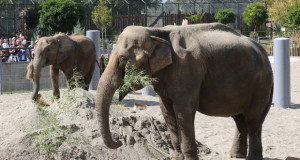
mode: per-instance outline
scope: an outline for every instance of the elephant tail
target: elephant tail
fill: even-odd
[[[105,64],[104,60],[105,62],[104,58],[105,60],[105,55],[101,55],[100,59],[100,63],[97,59],[96,62],[100,70],[100,77],[103,72],[104,72],[105,68]]]
[[[30,62],[27,67],[27,69],[26,78],[30,80],[33,79],[33,62]]]
[[[272,102],[273,98],[274,84],[273,82],[271,90],[269,97],[269,101],[265,110],[263,114],[262,121],[263,122],[264,121],[266,116],[270,109]]]

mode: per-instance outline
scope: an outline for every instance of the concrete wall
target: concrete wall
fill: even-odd
[[[2,92],[14,91],[27,90],[33,90],[33,85],[31,80],[26,79],[27,66],[29,62],[6,63],[4,63],[0,62],[1,68],[0,66],[1,72],[0,79],[1,84]],[[40,80],[40,89],[52,89],[50,77],[49,66],[48,66],[42,69],[42,76]],[[60,70],[59,81],[60,87],[66,87],[66,79],[62,72]]]

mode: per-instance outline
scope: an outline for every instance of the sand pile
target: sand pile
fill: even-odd
[[[60,99],[53,103],[50,95],[43,95],[44,101],[50,104],[49,107],[38,106],[30,102],[26,102],[24,106],[18,109],[26,111],[27,116],[23,116],[19,127],[16,131],[20,135],[12,139],[5,139],[1,142],[2,146],[0,150],[1,159],[59,159],[63,160],[76,159],[120,159],[124,160],[155,159],[170,159],[170,153],[174,152],[171,145],[170,138],[165,122],[160,117],[139,115],[139,113],[132,113],[127,109],[123,109],[118,105],[112,105],[110,112],[110,124],[113,137],[123,143],[123,146],[115,150],[107,148],[103,143],[99,130],[94,102],[95,98],[91,93],[80,89],[76,89],[72,91],[64,91]],[[211,153],[210,149],[198,142],[197,143],[199,152],[199,156],[204,156]],[[10,118],[14,118],[12,115]]]

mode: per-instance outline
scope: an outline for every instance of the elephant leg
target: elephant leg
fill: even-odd
[[[270,93],[262,92],[260,92],[256,93],[254,97],[253,96],[252,106],[250,106],[251,110],[244,114],[246,121],[248,129],[249,143],[249,152],[247,158],[247,160],[263,160],[262,142],[261,138],[262,130],[262,125],[268,112],[269,112],[271,101],[272,103],[272,96],[269,94],[273,92],[271,90]]]
[[[248,160],[263,160],[262,151],[261,132],[262,134],[262,124],[258,122],[255,120],[249,120],[248,123],[249,141],[249,153],[247,159]]]
[[[92,79],[94,73],[95,65],[92,65],[89,71],[85,76],[84,79],[85,77],[84,83],[85,81],[85,87],[84,85],[83,89],[88,90],[89,88],[90,83]]]
[[[60,98],[59,83],[59,69],[55,68],[52,64],[50,67],[50,73],[51,81],[53,92],[53,96],[56,98]]]
[[[230,157],[233,158],[246,158],[247,154],[247,135],[248,133],[247,128],[247,124],[244,116],[240,114],[232,117],[234,120],[236,124],[236,129],[233,144],[230,151]]]
[[[178,130],[180,137],[181,150],[184,156],[184,160],[198,160],[197,148],[195,140],[195,131],[194,126],[195,112],[194,107],[190,106],[192,105],[187,102],[189,101],[185,101],[182,99],[178,99],[178,101],[172,104],[175,112],[177,122]]]
[[[69,68],[64,70],[64,74],[66,78],[67,82],[67,88],[70,89],[74,89],[75,88],[75,84],[73,83],[76,83],[72,81],[74,81],[73,72],[73,68]]]
[[[172,158],[176,159],[177,160],[181,160],[183,159],[183,155],[180,148],[180,141],[178,133],[178,129],[175,115],[174,111],[172,107],[172,103],[170,101],[164,100],[160,98],[160,105],[163,115],[164,118],[167,125],[169,131],[172,144],[173,147],[175,152],[173,156],[172,154]]]

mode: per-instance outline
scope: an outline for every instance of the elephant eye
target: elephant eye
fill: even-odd
[[[128,59],[127,57],[121,56],[120,56],[119,60],[121,64],[125,64],[124,65],[127,63]]]

